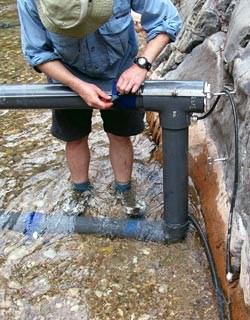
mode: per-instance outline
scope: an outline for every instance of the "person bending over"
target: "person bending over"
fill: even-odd
[[[21,39],[23,52],[30,65],[37,71],[46,74],[52,83],[61,83],[69,87],[79,95],[89,106],[100,110],[104,129],[108,136],[110,145],[110,159],[114,173],[116,194],[121,200],[125,213],[135,216],[140,216],[145,209],[141,202],[136,200],[131,188],[131,179],[133,163],[133,148],[129,137],[141,133],[144,129],[144,114],[142,110],[134,111],[110,109],[113,105],[110,96],[102,90],[102,84],[110,84],[116,81],[116,90],[121,94],[135,93],[144,81],[153,61],[168,43],[175,40],[181,26],[180,18],[176,8],[170,0],[28,0],[17,0],[21,29]],[[53,110],[51,132],[57,138],[66,142],[66,157],[77,202],[86,200],[92,187],[89,178],[90,151],[88,144],[88,138],[91,128],[92,109],[71,109],[70,104],[67,110]],[[131,14],[131,10],[141,14],[142,27],[146,33],[146,45],[142,55],[138,57],[138,42]],[[78,210],[77,203],[73,202],[76,211]]]

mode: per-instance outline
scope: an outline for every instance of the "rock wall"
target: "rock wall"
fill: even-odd
[[[233,219],[233,228],[231,246],[232,262],[235,274],[240,279],[229,286],[224,282],[224,291],[232,290],[232,297],[239,296],[242,289],[245,305],[250,308],[250,196],[250,159],[249,155],[250,139],[250,126],[249,121],[250,113],[250,19],[249,0],[178,0],[173,1],[178,8],[184,23],[183,27],[175,43],[168,45],[155,62],[150,77],[154,79],[181,80],[204,80],[211,84],[212,92],[221,92],[225,86],[235,91],[234,97],[239,116],[239,143],[240,150],[239,181],[237,199]],[[227,232],[227,225],[234,180],[234,126],[231,106],[227,97],[222,97],[214,112],[206,119],[190,129],[190,171],[202,200],[203,204],[202,209],[207,226],[212,249],[215,256],[222,282],[225,280],[225,247]],[[161,145],[161,136],[159,132],[159,120],[156,114],[149,114],[148,120],[153,130],[153,135],[158,144]],[[234,319],[245,319],[246,313],[241,310],[240,316]],[[225,158],[228,160],[221,162],[214,162],[214,158]],[[162,152],[158,152],[159,159]],[[206,192],[203,191],[206,184]]]

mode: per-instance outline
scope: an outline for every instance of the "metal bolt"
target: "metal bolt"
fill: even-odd
[[[221,158],[215,158],[215,159],[211,157],[208,157],[207,160],[207,169],[206,178],[209,175],[213,168],[213,166],[215,162],[224,161],[228,160],[228,158],[227,157]]]
[[[228,160],[228,158],[227,157],[221,158],[215,158],[215,159],[211,157],[208,157],[207,160],[208,164],[211,165],[215,162],[224,161]]]
[[[221,161],[225,161],[229,159],[226,157],[224,158],[218,158],[213,160],[213,162]]]

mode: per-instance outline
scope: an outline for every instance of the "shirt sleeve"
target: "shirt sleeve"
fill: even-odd
[[[141,14],[141,20],[142,28],[146,31],[147,35],[147,41],[151,40],[161,33],[167,33],[172,41],[175,41],[177,35],[180,30],[181,26],[181,21],[180,17],[176,8],[170,0],[132,0],[132,9],[136,12]]]
[[[46,62],[59,59],[58,54],[54,50],[47,35],[47,33],[39,18],[36,7],[35,6],[34,1],[17,0],[18,11],[21,27],[21,36],[22,50],[27,60],[31,67],[33,67],[38,71],[35,67],[40,64]]]

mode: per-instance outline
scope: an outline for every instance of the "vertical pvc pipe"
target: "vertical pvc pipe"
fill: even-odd
[[[167,226],[173,229],[180,228],[180,229],[184,228],[185,229],[188,223],[188,127],[183,129],[177,130],[162,129],[163,163],[163,179],[164,201],[164,221],[166,222]]]
[[[163,181],[164,203],[164,208],[163,219],[166,224],[169,233],[172,239],[178,241],[185,238],[189,220],[188,217],[188,130],[190,118],[183,107],[183,111],[180,104],[176,112],[176,106],[172,104],[172,107],[166,109],[166,111],[159,113],[162,127],[163,169]]]

